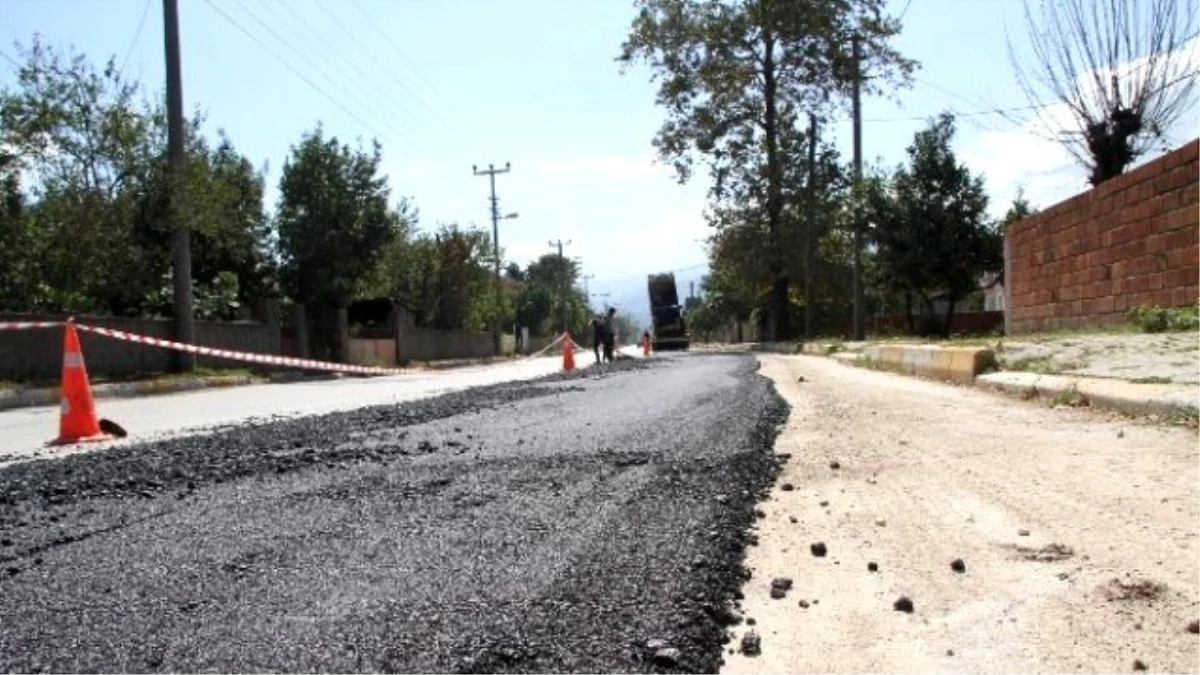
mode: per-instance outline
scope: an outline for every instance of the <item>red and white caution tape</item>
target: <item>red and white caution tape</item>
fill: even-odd
[[[544,354],[557,345],[563,340],[565,334],[562,334],[547,346],[526,356],[529,358],[538,357]]]
[[[374,375],[390,375],[414,373],[415,369],[386,368],[352,365],[249,352],[245,352],[194,345],[126,332],[120,330],[75,323],[76,329],[119,340],[202,355],[246,362],[306,369]],[[59,328],[65,326],[68,322],[56,321],[27,321],[15,322],[0,322],[0,330],[14,330]],[[541,356],[562,342],[566,334],[562,334],[547,346],[531,354],[527,358]],[[573,341],[577,350],[585,349]]]
[[[130,333],[114,329],[76,324],[78,330],[89,332],[120,340],[202,355],[247,362],[307,369],[374,375],[391,375],[417,372],[411,369],[385,368],[351,365],[281,356],[237,351],[199,346]]]
[[[56,322],[50,321],[39,321],[17,322],[5,321],[7,322],[0,322],[0,330],[13,330],[40,329],[60,327],[65,324],[60,321]]]

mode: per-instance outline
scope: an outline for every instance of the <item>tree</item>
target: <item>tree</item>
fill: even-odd
[[[891,84],[907,84],[914,65],[889,46],[889,40],[901,30],[899,22],[884,15],[885,0],[636,0],[639,11],[618,59],[625,67],[642,61],[651,67],[654,80],[659,80],[658,103],[668,110],[668,117],[653,142],[661,157],[673,163],[682,183],[690,178],[695,153],[705,157],[714,182],[713,195],[718,201],[737,191],[762,213],[770,245],[771,302],[769,323],[777,340],[789,338],[788,301],[789,286],[780,231],[785,209],[784,147],[804,109],[823,110],[830,106],[829,93],[849,92],[856,73],[852,56],[852,35],[861,39],[865,61],[875,75],[864,83],[864,91],[875,94]]]
[[[1025,0],[1024,19],[1032,53],[1023,64],[1009,40],[1009,55],[1019,82],[1045,133],[1060,141],[1080,163],[1089,169],[1092,186],[1121,174],[1191,108],[1195,90],[1196,66],[1185,48],[1195,34],[1197,10],[1196,0],[1043,0],[1039,17]],[[1066,106],[1077,128],[1069,133],[1053,115],[1051,104]]]
[[[576,287],[579,279],[579,267],[576,262],[549,252],[527,266],[524,276],[524,282],[515,300],[515,319],[520,325],[529,327],[533,335],[545,336],[557,331],[565,318],[567,328],[578,335],[583,333],[590,318],[587,300]]]
[[[1011,225],[1025,218],[1034,215],[1040,210],[1031,204],[1025,196],[1023,187],[1019,187],[1017,194],[1009,208],[1001,219],[1000,224],[1002,232],[1007,230]]]
[[[922,300],[928,314],[932,314],[934,297],[941,293],[949,304],[940,332],[948,336],[956,302],[978,289],[980,274],[1002,269],[1002,239],[994,224],[985,216],[988,202],[981,177],[971,175],[968,169],[958,162],[951,148],[955,128],[953,115],[943,114],[915,136],[907,150],[908,166],[897,169],[889,186],[877,178],[865,184],[867,211],[871,217],[873,243],[877,246],[876,264],[887,288],[916,296]]]
[[[41,257],[41,247],[25,208],[25,200],[20,187],[20,178],[16,158],[0,151],[0,310],[19,311],[31,311],[39,309],[39,297],[38,280],[40,276],[38,261]]]
[[[485,330],[495,312],[504,312],[504,307],[496,308],[492,275],[487,265],[491,257],[491,237],[482,230],[476,228],[462,229],[457,224],[443,225],[436,237],[438,310],[433,324],[435,328],[448,329]]]
[[[62,54],[35,39],[30,49],[20,49],[25,60],[13,89],[0,94],[0,140],[10,153],[11,172],[21,169],[32,178],[28,195],[20,194],[21,218],[7,226],[0,238],[1,258],[19,284],[6,283],[5,306],[27,310],[98,311],[124,315],[171,312],[170,233],[166,226],[166,119],[163,107],[138,103],[139,85],[121,77],[111,59],[98,71],[82,54]],[[195,291],[201,316],[231,318],[249,301],[274,293],[269,236],[262,201],[263,179],[223,134],[214,149],[199,131],[204,118],[198,113],[186,122],[189,165],[184,194],[193,241]],[[20,192],[14,178],[9,187]]]
[[[287,294],[312,309],[327,347],[334,344],[332,332],[333,322],[327,312],[332,307],[345,308],[361,285],[376,268],[381,255],[395,237],[399,226],[397,214],[389,206],[390,192],[385,177],[379,175],[380,145],[375,141],[369,152],[351,149],[333,137],[326,138],[319,124],[294,147],[282,170],[276,223],[281,261],[281,279]]]
[[[0,143],[17,158],[17,166],[31,177],[30,197],[25,210],[26,224],[40,239],[39,264],[26,270],[37,273],[38,303],[46,309],[76,311],[107,311],[120,314],[138,313],[145,294],[156,280],[155,269],[158,252],[145,250],[133,232],[138,194],[144,190],[152,119],[137,101],[138,85],[122,77],[111,58],[99,72],[82,54],[58,52],[35,38],[30,48],[17,47],[25,62],[18,70],[16,87],[0,94]]]

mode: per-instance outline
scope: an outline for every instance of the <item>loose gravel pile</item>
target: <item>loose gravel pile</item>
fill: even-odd
[[[400,405],[241,426],[207,434],[0,468],[0,671],[155,671],[716,672],[746,569],[741,564],[756,504],[779,472],[771,447],[788,410],[748,356],[712,355],[615,363],[533,381],[486,387]]]

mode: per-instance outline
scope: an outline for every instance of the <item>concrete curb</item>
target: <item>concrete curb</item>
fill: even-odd
[[[801,349],[800,343],[790,342],[758,342],[749,344],[751,352],[765,352],[770,353],[793,354],[800,353]]]
[[[215,376],[211,377],[176,378],[169,379],[97,384],[90,387],[94,399],[160,395],[209,388],[240,386],[267,382],[265,379],[249,376]],[[20,388],[0,390],[0,410],[32,406],[57,405],[61,399],[60,387],[45,387],[43,388]]]
[[[884,344],[867,346],[855,362],[864,366],[964,384],[972,384],[980,374],[995,366],[995,355],[990,349],[967,347],[950,347],[926,345]]]
[[[1023,372],[998,372],[980,376],[977,381],[980,386],[1023,398],[1053,399],[1059,396],[1079,395],[1093,407],[1112,410],[1132,415],[1156,415],[1163,416],[1180,415],[1195,417],[1200,415],[1200,386],[1173,384],[1141,384],[1112,379],[1039,374]]]
[[[838,352],[838,348],[836,344],[832,343],[824,343],[810,342],[801,344],[800,352],[804,354],[822,356],[831,356]]]
[[[1193,419],[1200,417],[1200,386],[1184,384],[1142,384],[1109,378],[1051,375],[1012,371],[988,372],[996,363],[993,351],[983,348],[890,344],[867,345],[859,352],[846,350],[831,343],[809,343],[802,346],[801,353],[828,357],[846,365],[873,368],[965,384],[1008,394],[1022,399],[1039,398],[1050,400],[1060,396],[1078,396],[1094,408],[1111,410],[1132,415],[1182,416]]]
[[[98,384],[91,386],[94,399],[161,395],[202,389],[272,383],[285,384],[299,382],[338,379],[339,373],[308,373],[301,371],[282,371],[272,373],[265,377],[245,376],[219,376],[179,378]],[[62,400],[59,387],[0,389],[0,411],[23,407],[57,405]],[[416,369],[431,371],[492,364],[516,360],[509,357],[492,357],[484,359],[466,359],[439,361],[420,364]]]

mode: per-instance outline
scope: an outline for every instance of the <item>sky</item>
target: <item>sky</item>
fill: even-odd
[[[669,168],[656,164],[651,139],[664,119],[648,69],[636,68],[623,74],[615,60],[635,13],[631,0],[179,0],[184,106],[205,112],[207,134],[223,129],[242,153],[267,170],[269,204],[274,203],[280,170],[292,146],[320,121],[327,133],[352,143],[378,138],[383,146],[383,167],[394,195],[409,197],[420,211],[423,230],[448,222],[490,228],[489,179],[473,175],[473,168],[512,166],[495,178],[501,213],[518,215],[499,223],[504,259],[524,265],[564,243],[563,254],[579,260],[596,307],[605,302],[640,314],[646,273],[676,271],[684,295],[706,268],[704,207],[708,181],[702,173],[680,186]],[[1021,187],[1035,205],[1045,207],[1087,188],[1086,173],[1063,148],[1036,133],[1027,112],[994,113],[1029,105],[1015,79],[1008,55],[1008,33],[1020,51],[1025,47],[1020,0],[891,0],[892,14],[904,17],[896,48],[921,64],[913,87],[886,98],[864,98],[863,148],[866,161],[890,167],[903,161],[905,148],[930,117],[946,110],[960,114],[955,149],[961,161],[985,179],[994,214],[1001,214]],[[111,57],[154,98],[164,94],[162,1],[158,0],[0,0],[0,88],[15,83],[16,41],[26,45],[37,32],[51,45],[74,48],[99,63]],[[1195,105],[1166,143],[1174,148],[1197,136],[1199,125]],[[848,117],[824,130],[847,158],[852,152]]]

